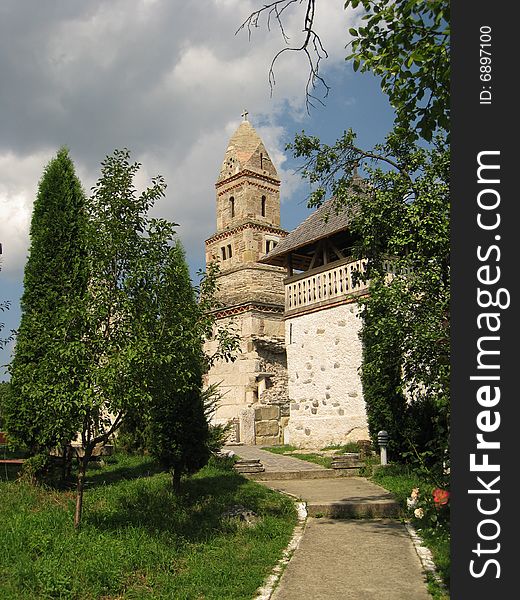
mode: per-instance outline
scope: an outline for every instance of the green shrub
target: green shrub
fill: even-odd
[[[35,483],[41,479],[48,472],[50,465],[49,455],[42,453],[26,458],[24,461],[21,471],[21,479],[28,482]]]

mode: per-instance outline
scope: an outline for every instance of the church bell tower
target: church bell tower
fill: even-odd
[[[220,362],[213,366],[208,375],[207,384],[219,382],[222,398],[215,420],[219,422],[234,421],[237,431],[237,441],[266,444],[279,442],[282,438],[282,419],[286,412],[287,394],[287,377],[284,338],[284,279],[286,272],[284,268],[258,263],[259,259],[270,251],[288,233],[280,228],[280,178],[263,142],[247,118],[248,114],[244,111],[243,120],[229,141],[216,184],[216,232],[206,242],[206,264],[217,261],[220,267],[218,298],[221,305],[216,318],[224,327],[233,323],[240,332],[241,352],[234,363]],[[276,417],[269,427],[255,424],[255,418],[264,414]],[[276,432],[274,423],[277,419],[279,426]]]
[[[283,305],[283,269],[274,270],[258,263],[259,259],[270,251],[286,233],[280,226],[280,180],[276,170],[260,137],[247,119],[247,112],[243,112],[244,119],[230,139],[216,184],[217,229],[214,235],[206,241],[206,264],[218,260],[221,271],[221,299],[229,308],[248,302],[262,302],[275,305]]]

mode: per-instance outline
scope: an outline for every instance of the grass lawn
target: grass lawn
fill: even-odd
[[[117,455],[105,466],[93,465],[89,472],[84,501],[83,525],[78,534],[73,528],[74,492],[33,486],[13,481],[5,481],[5,471],[0,472],[0,533],[0,596],[3,600],[76,599],[80,600],[165,599],[250,600],[271,570],[287,544],[296,522],[295,508],[289,499],[239,475],[215,460],[195,476],[184,481],[182,494],[178,497],[171,491],[169,475],[157,472],[148,458]],[[240,504],[261,517],[256,525],[250,526],[222,515],[226,508]]]

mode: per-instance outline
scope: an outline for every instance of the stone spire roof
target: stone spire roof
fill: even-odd
[[[217,183],[235,175],[242,171],[246,170],[250,171],[279,180],[277,172],[258,133],[247,119],[247,110],[243,114],[244,119],[239,126],[231,138],[228,145],[219,175]]]

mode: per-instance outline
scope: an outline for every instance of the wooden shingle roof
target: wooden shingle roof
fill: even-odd
[[[301,224],[277,244],[275,248],[266,255],[260,259],[261,263],[283,266],[287,255],[305,247],[314,244],[322,239],[330,237],[340,232],[348,229],[352,213],[352,209],[342,207],[338,210],[334,203],[334,199],[330,199],[314,212],[309,215]]]

